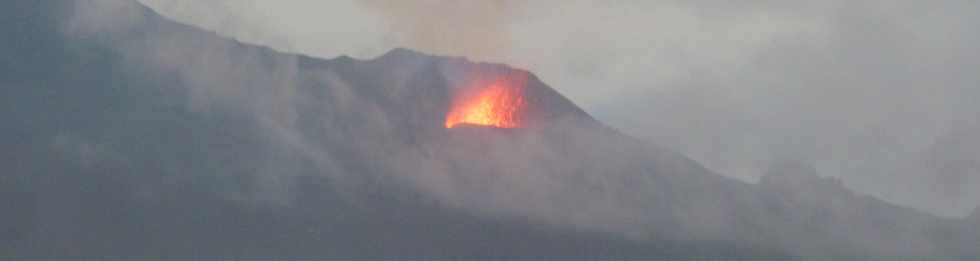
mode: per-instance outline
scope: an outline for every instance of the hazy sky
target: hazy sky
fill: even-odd
[[[601,120],[632,135],[678,149],[721,173],[747,180],[757,179],[774,158],[797,158],[811,162],[824,175],[840,177],[849,187],[896,202],[946,215],[965,215],[980,202],[980,65],[980,3],[968,0],[911,1],[836,0],[818,1],[721,0],[634,1],[544,0],[540,1],[486,0],[358,0],[317,1],[313,0],[141,0],[169,16],[251,43],[328,58],[340,55],[371,58],[399,45],[436,54],[467,56],[471,59],[506,63],[532,71]]]

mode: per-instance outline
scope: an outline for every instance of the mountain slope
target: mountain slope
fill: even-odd
[[[160,17],[151,10],[127,1],[15,1],[4,12],[3,34],[22,36],[0,44],[0,114],[5,120],[0,134],[2,175],[0,212],[15,214],[0,216],[0,257],[22,260],[39,259],[201,259],[267,260],[271,259],[516,260],[664,259],[669,260],[857,260],[926,257],[976,257],[974,232],[954,232],[965,223],[937,218],[850,193],[836,184],[825,185],[819,178],[797,182],[743,183],[714,174],[682,155],[630,138],[606,127],[526,71],[397,49],[370,61],[342,57],[324,60],[247,45]],[[526,105],[521,114],[523,126],[514,130],[466,125],[446,130],[443,122],[458,93],[496,83],[519,86]],[[123,19],[107,19],[97,10],[121,11]]]

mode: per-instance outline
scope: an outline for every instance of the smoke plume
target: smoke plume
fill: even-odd
[[[526,5],[525,1],[505,0],[493,0],[489,1],[475,0],[454,1],[448,0],[407,1],[389,0],[358,0],[363,6],[375,12],[385,20],[391,34],[395,35],[395,44],[432,53],[480,58],[488,58],[499,57],[507,53],[512,42],[510,35],[510,27],[513,26]]]

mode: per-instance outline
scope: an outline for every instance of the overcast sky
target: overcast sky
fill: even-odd
[[[533,72],[601,120],[634,136],[678,149],[720,173],[750,181],[757,179],[774,158],[792,158],[810,161],[823,175],[840,177],[847,186],[898,203],[946,215],[967,215],[980,201],[980,25],[980,4],[971,0],[910,1],[836,0],[816,1],[722,0],[648,1],[551,0],[533,1],[501,0],[330,0],[141,0],[170,17],[216,31],[220,34],[282,50],[329,58],[340,55],[371,58],[399,46],[437,54],[465,56],[475,60],[507,63]]]

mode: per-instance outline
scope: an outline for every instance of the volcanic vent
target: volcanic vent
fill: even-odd
[[[504,128],[518,128],[524,125],[525,115],[528,101],[525,97],[525,87],[527,83],[527,74],[520,74],[520,76],[507,77],[489,82],[479,83],[474,83],[463,91],[455,95],[446,114],[445,128],[452,128],[460,124],[468,124]]]
[[[522,125],[522,114],[525,110],[526,102],[522,92],[523,85],[515,86],[502,81],[485,87],[478,87],[471,91],[460,94],[455,97],[447,114],[445,122],[445,128],[452,128],[459,124],[468,124],[488,126],[503,128],[516,128]]]

